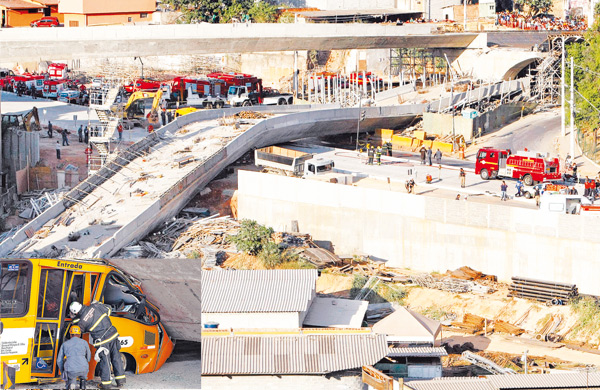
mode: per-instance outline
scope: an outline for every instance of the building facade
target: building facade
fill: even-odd
[[[101,25],[125,24],[134,23],[148,23],[152,22],[152,16],[156,9],[156,2],[152,0],[105,0],[101,2],[93,0],[61,0],[58,9],[60,13],[64,15],[64,25],[67,27],[79,27]]]
[[[56,16],[61,24],[63,21],[63,17],[58,12],[58,0],[41,0],[37,1],[29,0],[0,0],[0,27],[28,27],[32,21],[48,16]]]

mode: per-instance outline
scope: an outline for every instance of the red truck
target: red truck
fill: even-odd
[[[293,94],[280,93],[278,90],[267,89],[263,89],[262,83],[262,79],[256,77],[248,74],[238,73],[226,73],[216,72],[206,75],[210,78],[222,80],[226,83],[227,89],[227,102],[232,106],[247,106],[263,104],[268,105],[280,105],[293,104]]]
[[[561,175],[559,167],[559,159],[550,157],[539,153],[525,150],[512,154],[510,150],[506,150],[490,148],[483,148],[478,151],[476,159],[475,173],[480,175],[485,180],[503,177],[510,178],[522,179],[525,185],[530,186],[538,182],[557,180],[561,179]]]
[[[198,107],[213,108],[213,107],[220,108],[224,106],[227,90],[227,86],[225,81],[215,78],[183,77],[176,77],[170,82],[171,90],[170,100],[185,103],[190,106]]]
[[[123,86],[126,92],[130,94],[137,91],[156,92],[160,88],[163,83],[157,80],[151,79],[142,79],[140,78],[129,84]]]
[[[63,63],[51,63],[48,67],[48,71],[50,79],[62,79],[67,78],[68,67],[67,64]]]

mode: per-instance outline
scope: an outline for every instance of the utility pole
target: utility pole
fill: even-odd
[[[570,154],[573,159],[575,156],[575,139],[574,134],[575,130],[574,121],[574,104],[575,100],[574,89],[574,60],[572,56],[570,60],[571,66],[571,88],[570,111]]]
[[[359,149],[359,139],[360,125],[362,114],[362,91],[358,91],[359,103],[359,107],[357,123],[356,145],[356,150],[358,153]]]
[[[561,125],[561,136],[565,137],[566,133],[566,129],[565,106],[565,50],[565,38],[564,35],[562,39],[561,68]]]
[[[528,372],[527,362],[527,358],[528,350],[526,350],[522,356],[522,358],[521,358],[524,365],[524,373],[527,374]]]
[[[451,83],[451,96],[452,112],[452,152],[455,152],[456,150],[455,125],[455,106],[453,100],[454,97],[453,92],[453,80]]]
[[[466,33],[467,27],[467,0],[463,0],[464,4],[464,30]]]

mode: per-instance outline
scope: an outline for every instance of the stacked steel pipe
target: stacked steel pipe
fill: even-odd
[[[530,299],[545,302],[550,302],[554,304],[561,304],[565,303],[579,294],[575,284],[569,284],[547,281],[517,277],[512,277],[512,283],[509,287],[510,292],[508,296]]]

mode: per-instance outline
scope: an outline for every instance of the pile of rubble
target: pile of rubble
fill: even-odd
[[[228,242],[227,236],[236,234],[239,230],[239,223],[228,216],[219,217],[218,214],[206,218],[194,217],[181,217],[169,222],[163,227],[135,245],[124,247],[117,256],[125,258],[145,257],[162,258],[203,257],[206,252],[218,251],[235,252],[235,245]]]
[[[487,334],[493,332],[507,333],[515,336],[519,336],[525,332],[525,330],[517,326],[501,320],[491,320],[469,313],[465,313],[462,321],[452,321],[451,326],[459,328],[469,333],[478,334]]]
[[[57,203],[63,198],[67,191],[59,190],[47,190],[37,190],[21,194],[20,198],[21,198],[17,205],[17,209],[19,213],[19,217],[26,219],[34,219],[50,207]]]
[[[412,282],[423,287],[458,293],[462,293],[471,292],[481,294],[486,294],[491,293],[495,290],[491,284],[496,281],[496,277],[492,275],[486,275],[480,272],[474,270],[468,267],[462,267],[454,271],[447,271],[447,273],[439,278],[433,276],[429,274],[421,274],[411,275]]]

